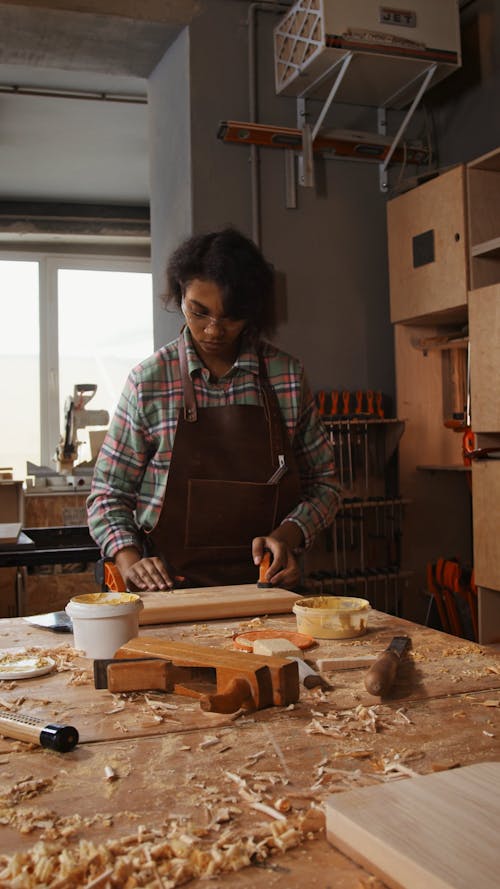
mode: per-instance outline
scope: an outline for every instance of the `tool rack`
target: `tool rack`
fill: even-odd
[[[371,415],[356,417],[323,418],[333,448],[338,477],[344,492],[343,506],[320,542],[308,556],[305,584],[308,592],[324,595],[355,595],[367,598],[373,606],[390,613],[399,614],[403,580],[409,576],[409,572],[401,572],[401,541],[404,507],[409,501],[399,495],[397,487],[397,448],[405,426],[402,420]]]

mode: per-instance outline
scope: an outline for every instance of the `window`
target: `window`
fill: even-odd
[[[130,368],[153,351],[153,325],[152,282],[148,261],[127,261],[47,256],[27,257],[18,255],[0,259],[0,357],[2,372],[0,383],[0,408],[2,412],[2,433],[0,437],[0,466],[14,466],[15,478],[25,478],[27,460],[55,468],[55,452],[64,424],[64,405],[76,385],[95,384],[98,389],[87,409],[113,412]],[[87,430],[80,430],[77,463],[91,458]]]
[[[39,286],[38,263],[32,262],[0,261],[0,405],[1,417],[0,448],[0,467],[15,467],[15,478],[24,478],[27,460],[38,461],[40,456],[40,383],[39,360]]]

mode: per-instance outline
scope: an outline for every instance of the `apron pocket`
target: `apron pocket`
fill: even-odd
[[[269,534],[275,527],[278,497],[278,485],[272,484],[205,479],[190,479],[188,483],[188,497],[185,547],[250,547],[253,537]]]

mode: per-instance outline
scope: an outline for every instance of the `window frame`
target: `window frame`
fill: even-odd
[[[45,253],[39,250],[28,251],[10,250],[0,250],[0,261],[38,262],[39,358],[40,390],[40,465],[50,465],[61,431],[61,420],[59,406],[59,359],[58,314],[58,270],[68,270],[126,272],[146,273],[153,275],[150,258],[133,257],[135,258],[89,253]]]

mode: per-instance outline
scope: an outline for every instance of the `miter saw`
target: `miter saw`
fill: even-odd
[[[64,410],[65,416],[65,424],[64,433],[61,437],[56,453],[58,471],[63,474],[68,475],[72,473],[75,462],[77,458],[79,442],[77,437],[79,429],[98,426],[106,426],[109,422],[109,413],[105,410],[88,410],[84,407],[94,396],[97,390],[97,384],[75,384],[73,394],[66,399]]]

